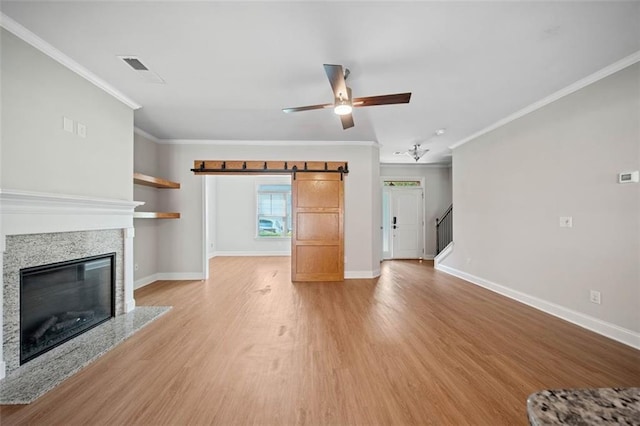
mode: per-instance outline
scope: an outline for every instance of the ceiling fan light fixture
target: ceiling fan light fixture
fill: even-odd
[[[334,113],[338,115],[346,115],[351,113],[353,108],[349,100],[340,100],[336,102],[334,109]]]
[[[349,74],[349,70],[342,67],[342,65],[330,64],[324,64],[325,73],[329,81],[332,91],[334,102],[332,103],[317,105],[312,105],[281,109],[285,113],[315,110],[333,108],[335,114],[340,116],[340,122],[344,131],[355,126],[352,111],[354,107],[367,107],[381,105],[388,105],[409,103],[411,96],[411,92],[372,96],[353,98],[351,88],[346,85],[346,79]]]

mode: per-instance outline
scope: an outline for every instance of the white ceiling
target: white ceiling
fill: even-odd
[[[64,2],[2,1],[2,12],[143,106],[135,112],[135,126],[161,139],[378,141],[383,163],[415,163],[410,157],[393,155],[419,142],[431,150],[420,163],[448,162],[448,146],[640,49],[640,2],[489,2],[273,1],[254,2],[180,1],[81,1]],[[342,64],[352,71],[349,81],[355,97],[412,91],[411,103],[355,109],[355,127],[344,131],[337,116],[330,109],[284,115],[280,108],[332,102],[332,94],[322,63]],[[135,55],[167,82],[163,85],[145,82],[116,56]],[[437,128],[447,128],[446,135],[434,137]]]

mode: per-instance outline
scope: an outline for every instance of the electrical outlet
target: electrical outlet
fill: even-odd
[[[601,294],[599,291],[591,290],[590,293],[590,301],[595,304],[601,304]]]

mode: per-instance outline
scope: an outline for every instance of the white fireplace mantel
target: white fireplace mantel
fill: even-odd
[[[73,195],[31,192],[25,191],[0,189],[0,213],[2,217],[1,231],[3,235],[10,235],[57,232],[67,232],[102,229],[133,228],[133,209],[144,203],[132,201],[96,198]]]
[[[124,280],[125,312],[129,312],[135,308],[135,301],[133,297],[134,280],[133,269],[133,239],[134,235],[133,220],[134,208],[144,203],[126,200],[108,199],[65,194],[43,193],[6,189],[0,189],[0,271],[3,270],[3,254],[6,250],[6,236],[15,235],[68,232],[116,229],[123,229],[124,237]],[[0,272],[0,380],[5,376],[5,365],[2,350],[3,310],[3,278]]]

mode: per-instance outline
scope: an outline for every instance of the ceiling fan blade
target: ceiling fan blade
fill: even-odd
[[[342,125],[345,130],[349,128],[354,127],[354,122],[352,114],[347,114],[345,115],[341,115],[340,117]]]
[[[353,99],[352,103],[353,107],[361,107],[392,104],[409,103],[411,96],[411,92],[406,93],[402,93],[385,95],[373,96],[357,98]]]
[[[349,94],[347,90],[346,83],[344,76],[343,67],[340,65],[324,64],[325,71],[331,85],[334,94],[334,98],[338,99],[340,94],[342,94],[342,99],[347,100],[349,99]]]
[[[283,108],[282,111],[286,113],[297,112],[313,110],[329,108],[333,108],[335,106],[332,104],[323,104],[319,105],[314,105],[298,107]]]

